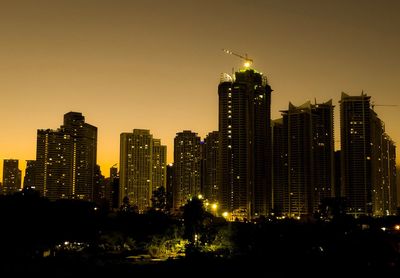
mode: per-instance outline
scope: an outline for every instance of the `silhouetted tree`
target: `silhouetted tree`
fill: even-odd
[[[205,218],[206,214],[205,210],[203,206],[203,202],[199,198],[195,197],[190,200],[187,203],[184,207],[183,217],[184,221],[184,237],[189,240],[190,244],[195,244],[200,235],[200,233],[203,229],[203,221]]]

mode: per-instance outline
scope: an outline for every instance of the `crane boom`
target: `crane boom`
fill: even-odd
[[[245,63],[244,64],[245,67],[251,67],[249,66],[253,63],[253,59],[249,58],[246,53],[245,56],[242,55],[234,52],[230,50],[226,49],[223,49],[221,50],[228,54],[236,56],[244,60]]]

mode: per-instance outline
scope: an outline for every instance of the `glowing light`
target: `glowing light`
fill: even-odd
[[[203,199],[203,195],[201,194],[199,194],[198,197],[198,199],[201,199],[199,200]]]
[[[228,212],[223,212],[222,215],[225,219],[226,218],[228,217]]]
[[[250,63],[251,62],[247,61],[244,63],[244,67],[249,68],[250,67]]]
[[[381,227],[382,232],[383,231],[386,231],[386,227]]]
[[[211,207],[212,207],[213,210],[217,210],[218,205],[216,204],[218,203],[213,203]]]
[[[400,225],[395,225],[395,230],[400,230]]]

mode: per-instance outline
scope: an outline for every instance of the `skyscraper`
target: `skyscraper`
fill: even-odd
[[[152,167],[152,178],[153,190],[157,189],[158,187],[162,187],[166,188],[166,167],[167,151],[167,147],[163,145],[161,145],[161,140],[159,139],[153,139],[153,151],[152,158],[153,156]]]
[[[273,152],[274,164],[273,168],[274,194],[274,207],[277,211],[293,217],[294,216],[299,217],[303,215],[309,215],[318,210],[323,200],[332,197],[333,193],[334,179],[334,156],[333,113],[332,100],[327,102],[313,105],[309,102],[297,107],[290,103],[288,111],[282,111],[283,119],[275,121],[273,127]]]
[[[92,201],[97,150],[97,128],[85,122],[85,118],[81,113],[75,112],[70,112],[64,115],[64,123],[58,130],[37,130],[36,172],[36,181],[35,188],[39,191],[41,195],[47,197],[51,200],[64,199],[76,199]]]
[[[200,192],[201,159],[200,144],[200,137],[192,131],[185,130],[176,134],[174,141],[174,165],[173,171],[174,175],[173,180],[173,206],[174,210],[179,210],[181,206],[185,205],[187,201],[190,197],[197,196]]]
[[[235,73],[233,77],[226,75],[222,78],[218,88],[219,100],[219,167],[220,201],[222,209],[232,213],[233,217],[250,217],[269,214],[271,209],[272,191],[271,182],[271,145],[270,122],[271,86],[269,86],[266,77],[252,69],[248,68]]]
[[[272,165],[272,179],[273,183],[272,187],[273,195],[273,202],[272,200],[273,207],[273,211],[276,215],[280,215],[288,211],[287,205],[289,204],[289,199],[288,172],[288,151],[287,126],[285,127],[283,123],[283,118],[272,121]]]
[[[137,207],[138,211],[142,213],[151,207],[152,188],[152,164],[153,160],[152,156],[153,150],[153,136],[149,130],[139,129],[134,129],[132,133],[122,133],[120,137],[120,204],[122,204],[124,198],[128,196],[130,205]]]
[[[372,170],[371,160],[372,150],[370,145],[372,141],[371,134],[371,126],[370,97],[363,93],[359,96],[352,96],[342,93],[340,104],[341,122],[341,166],[342,182],[341,193],[343,197],[346,197],[348,204],[348,213],[355,215],[366,214],[372,214],[372,182],[370,174]]]
[[[36,169],[36,161],[34,160],[27,160],[26,162],[26,166],[24,179],[23,188],[30,188],[34,189],[35,187],[36,181],[35,183]]]
[[[18,167],[19,161],[14,159],[5,159],[3,162],[3,184],[2,193],[8,195],[8,194],[12,194],[19,191],[21,188],[21,171]]]
[[[217,131],[209,132],[204,141],[203,147],[202,151],[204,162],[202,170],[203,182],[202,187],[202,191],[204,198],[213,203],[218,201],[218,192],[219,186],[217,177],[218,161],[219,135]]]
[[[140,213],[142,213],[151,207],[151,200],[154,190],[161,186],[166,187],[166,146],[162,145],[160,139],[154,139],[149,130],[139,129],[134,129],[132,133],[122,133],[120,147],[120,205],[124,198],[128,197],[131,205],[137,208]]]
[[[395,145],[388,135],[385,133],[384,124],[370,107],[370,97],[363,93],[358,96],[352,96],[342,93],[340,104],[341,116],[341,154],[342,194],[347,200],[348,212],[354,216],[365,215],[374,215],[379,216],[395,214],[396,195]]]

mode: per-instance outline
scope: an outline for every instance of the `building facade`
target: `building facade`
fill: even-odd
[[[19,191],[20,191],[21,187],[21,171],[18,167],[19,161],[15,159],[7,159],[3,160],[3,177],[2,190],[2,194],[9,195],[10,195]]]
[[[200,137],[192,131],[185,130],[176,134],[174,141],[174,150],[173,181],[173,208],[176,212],[184,205],[186,204],[188,199],[192,197],[197,196],[201,193],[201,163],[202,159],[201,156]]]
[[[36,161],[34,160],[27,160],[26,162],[26,166],[24,179],[23,188],[30,188],[35,189],[36,181],[35,183],[36,171]]]
[[[207,201],[214,203],[218,201],[218,192],[219,188],[217,176],[218,162],[219,135],[217,131],[209,132],[204,141],[202,151],[203,156],[203,160],[202,177],[203,175],[202,183],[202,187],[201,191]]]
[[[94,184],[96,162],[97,158],[97,128],[85,122],[85,118],[81,113],[75,112],[70,112],[64,115],[64,123],[58,130],[37,130],[37,140],[35,189],[39,191],[41,195],[51,200],[64,199],[76,199],[92,201]]]
[[[346,198],[347,204],[347,213],[355,216],[364,215],[372,215],[377,216],[392,215],[396,213],[396,191],[397,187],[396,180],[395,159],[396,159],[394,142],[390,138],[385,132],[384,123],[380,120],[378,116],[371,108],[370,97],[363,93],[358,96],[352,96],[342,93],[340,104],[341,118],[341,179],[342,183],[341,192],[342,196]]]
[[[289,109],[282,113],[283,118],[273,122],[273,177],[274,207],[277,213],[292,217],[300,217],[304,215],[311,215],[319,210],[321,203],[328,198],[333,197],[334,183],[334,145],[333,122],[333,111],[332,100],[328,102],[314,105],[308,102],[300,106],[295,106],[289,102]]]
[[[151,200],[154,191],[160,186],[166,187],[166,146],[161,145],[160,139],[154,139],[149,130],[139,129],[134,129],[132,133],[121,133],[120,150],[120,204],[122,204],[125,197],[127,197],[131,206],[137,208],[138,212],[142,213],[149,209],[152,205]]]
[[[271,89],[265,77],[253,69],[246,69],[236,72],[232,78],[225,74],[218,87],[219,103],[219,171],[218,178],[220,186],[220,201],[221,209],[232,214],[233,218],[248,218],[269,214],[272,207],[271,135],[270,124]]]

